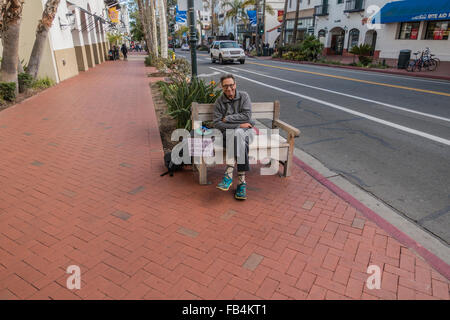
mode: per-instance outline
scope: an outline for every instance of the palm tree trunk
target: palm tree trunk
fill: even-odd
[[[50,28],[56,15],[60,0],[47,0],[45,7],[42,14],[42,18],[39,22],[36,31],[36,36],[32,51],[30,57],[27,73],[28,73],[34,78],[36,78],[38,73],[41,59],[45,44],[48,34]]]
[[[167,29],[166,18],[165,13],[164,0],[158,0],[159,24],[160,22],[160,33],[161,53],[161,57],[163,58],[167,58],[168,54],[167,39]]]
[[[6,0],[8,1],[3,1],[1,9],[1,35],[3,43],[3,52],[0,70],[0,80],[6,82],[12,82],[16,83],[16,95],[18,92],[18,86],[17,71],[19,60],[18,54],[19,44],[19,37],[23,4],[23,0]]]
[[[281,47],[284,46],[285,42],[286,26],[286,18],[288,3],[289,0],[285,0],[284,7],[283,18],[281,30],[280,37],[278,44],[278,55],[280,58],[282,54]]]
[[[152,29],[151,27],[153,45],[155,56],[157,57],[159,56],[158,49],[158,43],[157,30],[156,19],[155,4],[154,0],[150,0],[150,9],[151,17]]]
[[[293,34],[292,38],[291,43],[294,44],[296,43],[297,35],[298,24],[299,12],[300,0],[297,0],[296,9],[295,20],[294,25]]]
[[[144,39],[147,45],[147,49],[149,53],[153,50],[152,46],[151,45],[151,34],[149,26],[149,21],[147,11],[147,9],[149,5],[147,0],[144,3],[143,0],[137,0],[139,11],[140,18],[142,23],[144,35]]]

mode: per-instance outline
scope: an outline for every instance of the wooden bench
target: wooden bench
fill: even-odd
[[[287,132],[287,140],[279,135],[271,134],[269,143],[267,135],[255,135],[255,139],[249,146],[249,157],[258,160],[264,160],[259,158],[260,153],[259,150],[264,149],[267,156],[264,158],[269,158],[273,161],[277,161],[283,165],[283,176],[286,177],[290,176],[292,167],[294,146],[294,139],[300,135],[300,130],[279,119],[280,111],[280,104],[278,100],[274,102],[270,102],[252,103],[252,119],[268,119],[272,120],[272,129],[278,128]],[[193,125],[193,129],[197,129],[199,121],[205,122],[213,120],[214,104],[199,104],[195,102],[192,105],[191,120]],[[199,171],[199,184],[207,184],[207,167],[215,164],[207,164],[200,158],[200,164],[194,164],[194,168]]]

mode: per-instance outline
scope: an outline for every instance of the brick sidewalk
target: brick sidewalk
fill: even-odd
[[[130,57],[129,61],[109,61],[0,113],[0,299],[284,299],[449,299],[449,281],[413,252],[403,246],[296,165],[292,177],[285,179],[274,176],[259,176],[256,165],[249,175],[249,200],[237,203],[232,194],[219,191],[213,186],[199,186],[192,172],[185,170],[171,178],[158,176],[164,169],[162,159],[163,153],[153,105],[142,57]],[[377,264],[382,270],[381,290],[370,290],[365,286],[367,266]],[[77,264],[81,269],[81,290],[68,290],[66,268]],[[213,184],[221,177],[223,167],[210,170]]]

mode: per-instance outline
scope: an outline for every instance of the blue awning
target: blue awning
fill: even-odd
[[[424,21],[429,20],[450,20],[450,0],[405,0],[403,1],[396,1],[388,3],[382,7],[382,8],[373,18],[372,23],[379,23],[383,24],[387,23],[404,22]]]

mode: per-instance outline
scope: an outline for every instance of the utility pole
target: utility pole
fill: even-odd
[[[192,78],[197,77],[197,68],[196,47],[197,39],[196,24],[195,15],[194,4],[194,0],[188,0],[188,5],[189,23],[190,33],[189,31],[190,37],[189,36],[190,43],[191,61],[192,73]]]

